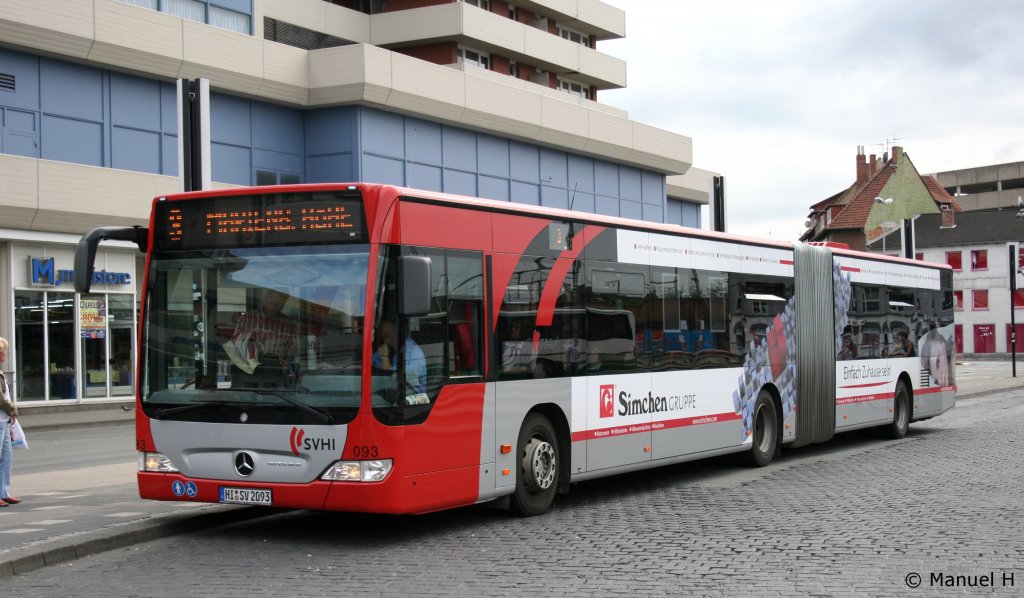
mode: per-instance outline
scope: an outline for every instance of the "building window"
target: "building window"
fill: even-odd
[[[1014,293],[1013,305],[1015,309],[1024,309],[1024,289],[1016,289]]]
[[[971,250],[971,270],[988,270],[987,254],[987,250]]]
[[[163,0],[163,6],[162,11],[186,19],[206,23],[205,7],[205,3],[195,0]]]
[[[473,49],[458,47],[458,62],[461,64],[471,64],[488,70],[490,65],[489,55]]]
[[[962,259],[961,252],[957,251],[955,252],[946,252],[946,263],[950,266],[956,271],[962,271]]]
[[[973,310],[988,310],[989,304],[988,289],[975,289],[972,293],[973,302],[972,307]]]
[[[137,6],[154,10],[158,10],[158,0],[118,0],[122,3]]]
[[[255,172],[257,186],[298,184],[302,182],[300,175],[295,173],[281,172],[263,169],[257,169]]]
[[[558,80],[559,90],[572,94],[585,99],[589,99],[590,95],[590,87],[575,81],[559,78]]]
[[[209,0],[117,0],[122,3],[167,13],[181,18],[203,23],[245,34],[251,34],[251,15],[213,5]]]
[[[558,34],[563,38],[573,42],[578,43],[586,47],[589,47],[589,36],[586,34],[563,26],[559,24],[557,27]]]
[[[510,20],[518,21],[518,8],[512,5],[508,5],[508,16]]]
[[[490,10],[489,0],[463,0],[463,2],[469,5],[473,5],[485,10]]]
[[[955,310],[963,310],[963,300],[964,296],[962,290],[958,291],[953,292],[955,300]]]
[[[245,34],[249,34],[251,29],[249,15],[211,5],[209,8],[209,24],[218,27]]]
[[[513,77],[518,77],[518,67],[517,63],[513,62],[509,62],[509,75]]]

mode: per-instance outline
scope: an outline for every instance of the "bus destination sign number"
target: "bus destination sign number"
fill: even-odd
[[[158,219],[158,245],[168,248],[185,247],[189,248],[287,244],[297,242],[350,241],[362,238],[365,233],[361,203],[356,199],[333,197],[328,200],[321,198],[287,203],[263,200],[275,197],[246,196],[242,197],[214,198],[170,203],[164,206],[163,217]]]

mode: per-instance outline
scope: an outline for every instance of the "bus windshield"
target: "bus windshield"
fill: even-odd
[[[167,252],[153,256],[148,284],[142,394],[143,408],[151,418],[214,422],[337,424],[351,421],[360,405],[364,311],[369,245],[353,244]]]

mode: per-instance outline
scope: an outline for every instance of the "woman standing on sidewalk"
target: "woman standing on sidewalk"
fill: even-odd
[[[9,495],[10,480],[13,461],[13,456],[11,434],[11,425],[17,414],[17,409],[12,396],[10,386],[0,366],[0,431],[2,431],[2,442],[0,442],[0,507],[5,507],[22,501]],[[7,353],[9,346],[8,341],[0,336],[0,364],[6,361]]]

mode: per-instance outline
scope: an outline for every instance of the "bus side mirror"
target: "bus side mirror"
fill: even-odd
[[[90,292],[93,278],[95,257],[98,245],[102,240],[120,240],[134,242],[142,252],[146,252],[148,239],[148,229],[139,226],[131,227],[104,227],[96,228],[85,234],[80,240],[76,248],[74,258],[74,269],[75,273],[74,282],[76,292],[82,294]]]
[[[398,306],[400,317],[417,317],[426,315],[430,312],[431,284],[431,263],[429,258],[421,256],[399,256],[397,266],[398,290]]]

